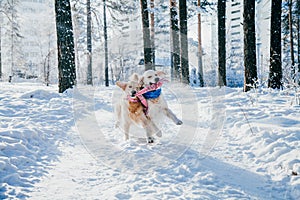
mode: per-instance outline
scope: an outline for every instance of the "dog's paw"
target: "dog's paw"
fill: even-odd
[[[159,130],[156,132],[156,136],[161,137],[162,137],[162,133],[161,130]]]
[[[176,124],[177,125],[182,125],[184,123],[180,120],[178,120]]]
[[[148,143],[154,143],[154,138],[152,137],[148,137],[147,140]]]

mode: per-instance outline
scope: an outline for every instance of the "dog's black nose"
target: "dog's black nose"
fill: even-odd
[[[135,96],[137,92],[134,90],[131,91],[131,96]]]
[[[159,78],[157,77],[154,79],[156,83],[159,81]]]

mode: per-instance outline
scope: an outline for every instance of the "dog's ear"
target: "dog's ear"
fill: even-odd
[[[156,72],[159,77],[163,77],[167,74],[165,72],[161,71],[156,71]]]
[[[137,73],[133,73],[130,77],[129,79],[133,81],[134,81],[138,82],[139,80],[139,75]]]
[[[116,85],[119,87],[123,90],[125,90],[127,85],[127,83],[118,81],[117,80]]]

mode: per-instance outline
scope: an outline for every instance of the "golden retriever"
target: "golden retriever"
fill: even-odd
[[[117,115],[117,119],[116,126],[120,126],[121,125],[124,131],[125,135],[125,140],[129,140],[129,134],[130,126],[134,123],[141,125],[145,129],[148,143],[153,143],[154,141],[153,135],[161,136],[161,131],[157,127],[151,120],[150,118],[145,115],[143,106],[139,100],[135,95],[140,90],[140,86],[138,82],[138,75],[135,74],[130,78],[131,80],[127,82],[123,82],[117,81],[116,85],[121,88],[124,92],[123,96],[115,106],[115,111]]]
[[[151,91],[149,92],[144,94],[143,96],[147,99],[148,105],[148,116],[152,119],[158,117],[158,115],[163,114],[169,118],[177,125],[181,125],[183,122],[179,119],[177,117],[168,107],[167,103],[164,98],[162,93],[154,94],[158,92],[154,91]],[[146,70],[143,74],[139,79],[139,83],[142,87],[143,88],[147,87],[152,86],[159,83],[159,82],[164,80],[166,74],[162,71]],[[150,94],[153,93],[153,95]]]

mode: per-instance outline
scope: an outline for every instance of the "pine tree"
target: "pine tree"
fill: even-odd
[[[271,5],[271,16],[270,45],[270,70],[269,74],[268,87],[275,89],[280,89],[282,86],[282,72],[281,51],[281,8],[282,0],[272,0]]]
[[[243,24],[244,34],[244,64],[245,68],[244,81],[244,90],[245,92],[250,91],[251,87],[255,86],[255,82],[257,78],[256,54],[256,47],[255,26],[255,1],[251,0],[244,0],[244,20]]]
[[[218,68],[218,85],[221,86],[226,86],[226,34],[225,18],[226,12],[226,0],[218,0],[217,8],[218,12],[218,63],[219,67]]]
[[[55,6],[57,37],[58,59],[59,83],[59,92],[61,93],[68,89],[73,87],[76,83],[75,55],[72,21],[71,9],[69,0],[55,0]]]

